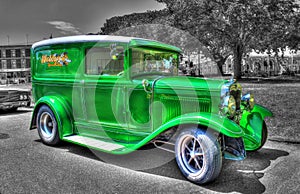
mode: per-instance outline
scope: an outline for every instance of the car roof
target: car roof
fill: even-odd
[[[73,43],[92,42],[104,42],[108,41],[119,42],[128,43],[134,38],[132,37],[117,36],[101,35],[79,35],[77,36],[71,36],[61,37],[50,39],[44,40],[33,44],[32,47],[34,49],[38,47],[50,45],[63,44]]]
[[[39,47],[52,45],[63,44],[75,43],[94,42],[114,42],[127,43],[131,45],[132,46],[144,46],[142,45],[151,46],[156,46],[161,45],[159,46],[180,52],[182,51],[177,47],[160,42],[152,40],[145,39],[133,37],[120,36],[102,35],[78,35],[76,36],[59,37],[57,38],[49,39],[37,42],[32,45],[32,49],[38,48]]]

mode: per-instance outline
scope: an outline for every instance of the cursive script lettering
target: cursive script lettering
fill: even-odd
[[[68,65],[71,61],[68,57],[67,53],[65,52],[59,55],[57,54],[49,55],[51,56],[43,55],[41,59],[41,63],[43,64],[47,63],[48,65],[48,67],[57,66],[64,66]]]

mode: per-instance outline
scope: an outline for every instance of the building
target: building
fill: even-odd
[[[242,75],[248,77],[258,76],[259,77],[265,77],[281,75],[283,74],[290,75],[300,74],[300,52],[295,53],[291,53],[283,55],[277,56],[273,55],[269,55],[265,53],[261,54],[254,53],[250,53],[247,57],[243,58],[242,63]],[[231,55],[227,60],[223,66],[223,73],[228,74],[233,73],[233,58]]]
[[[214,62],[211,58],[204,55],[202,51],[193,51],[195,52],[190,52],[186,54],[183,54],[181,60],[181,64],[179,68],[181,70],[182,74],[189,75],[191,75],[191,70],[193,69],[195,72],[195,76],[213,77],[216,76],[221,75],[218,67],[216,62]]]
[[[30,82],[31,73],[30,64],[30,51],[31,45],[8,45],[4,46],[0,46],[0,84],[14,84],[25,83]]]

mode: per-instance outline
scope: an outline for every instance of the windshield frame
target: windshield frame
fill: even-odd
[[[178,70],[179,64],[179,59],[180,53],[173,50],[156,48],[150,47],[133,47],[129,48],[130,57],[129,66],[129,74],[130,78],[134,78],[146,76],[177,76],[179,72],[179,68]],[[149,52],[164,53],[168,53],[171,55],[176,55],[176,59],[175,57],[172,61],[172,65],[174,69],[173,71],[174,71],[173,73],[169,72],[171,73],[156,71],[147,71],[141,72],[137,74],[133,74],[132,69],[133,71],[134,66],[133,62],[133,54],[135,50],[145,51]],[[143,59],[144,62],[147,60]],[[153,60],[156,61],[161,61],[159,60]],[[174,62],[175,60],[175,64]]]

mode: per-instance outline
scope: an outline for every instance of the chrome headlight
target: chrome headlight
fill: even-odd
[[[236,101],[234,97],[235,96],[229,95],[231,96],[224,96],[222,99],[221,107],[221,111],[224,115],[228,115],[229,117],[233,117],[235,115],[236,111]]]
[[[221,89],[221,101],[220,110],[223,115],[226,115],[230,117],[231,118],[233,118],[238,110],[240,110],[241,95],[242,89],[240,84],[236,83],[235,84],[234,80],[223,85]]]
[[[20,95],[20,100],[23,100],[23,95]]]
[[[242,88],[240,84],[238,83],[233,83],[230,87],[230,96],[231,94],[234,98],[236,102],[236,110],[240,110],[241,99],[242,95]]]
[[[236,104],[237,106],[235,98],[231,95],[229,98],[228,103],[228,113],[230,117],[233,117],[235,115],[236,111]]]
[[[228,113],[228,109],[229,95],[230,95],[229,92],[230,83],[227,83],[223,85],[221,89],[221,97],[220,112],[224,115],[226,115]]]

